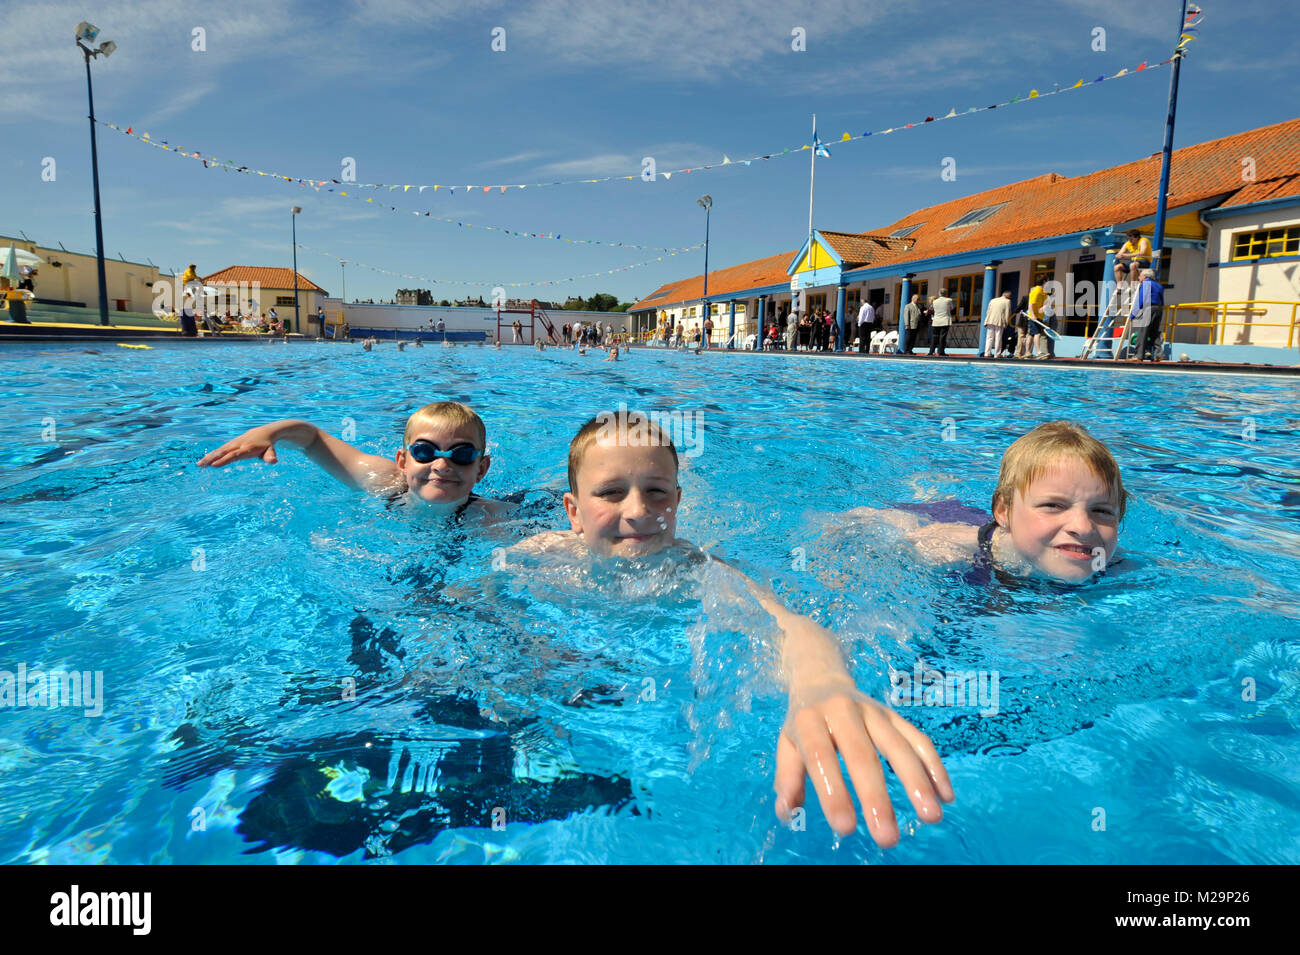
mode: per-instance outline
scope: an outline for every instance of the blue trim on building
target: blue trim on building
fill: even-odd
[[[805,289],[824,286],[839,285],[843,274],[842,266],[836,265],[791,274],[791,280],[798,279],[799,289]]]
[[[1218,207],[1203,213],[1203,217],[1207,220],[1212,220],[1236,215],[1292,206],[1300,207],[1300,195],[1287,196],[1227,207]]]
[[[902,354],[906,352],[910,353],[910,347],[912,343],[908,341],[907,332],[905,325],[904,310],[911,300],[912,290],[911,273],[905,273],[901,280],[900,299],[897,305],[899,336],[897,346],[897,353]]]
[[[1250,259],[1221,262],[1207,263],[1207,268],[1219,268],[1241,266],[1252,266],[1269,263],[1300,261],[1300,255],[1293,255],[1289,256],[1262,257]]]
[[[844,285],[839,285],[836,300],[836,309],[838,329],[838,346],[835,350],[840,352],[847,351],[846,334],[846,318],[845,314],[846,298],[846,289]]]
[[[817,241],[839,267],[843,268],[844,260],[829,241],[825,240],[819,231],[814,230],[811,239],[807,239],[796,254],[792,262],[788,265],[786,270],[787,274],[794,275],[793,271],[800,261],[807,253],[812,241]]]
[[[983,355],[986,350],[987,327],[984,323],[984,319],[987,315],[994,296],[994,289],[997,278],[997,268],[993,265],[984,265],[984,273],[981,311],[977,317],[980,322],[977,355]]]

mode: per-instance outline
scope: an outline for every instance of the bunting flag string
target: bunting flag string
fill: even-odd
[[[391,277],[406,279],[431,285],[453,285],[491,288],[500,286],[510,288],[553,286],[576,281],[610,275],[662,262],[667,258],[689,251],[693,251],[702,247],[704,243],[684,249],[670,252],[666,255],[617,268],[587,273],[566,278],[528,282],[491,282],[438,279],[394,271],[343,258],[325,250],[314,248],[299,241],[299,249],[334,259],[339,262],[365,269]]]
[[[464,228],[500,232],[511,237],[553,240],[574,244],[596,245],[667,253],[672,255],[701,248],[703,243],[681,247],[658,247],[623,241],[604,240],[569,236],[556,232],[532,232],[495,225],[477,224],[453,217],[434,215],[431,211],[405,210],[383,202],[375,203],[374,197],[366,197],[363,203],[374,203],[376,208],[383,208],[395,213],[407,213]],[[218,159],[171,145],[167,141],[154,139],[147,134],[136,134],[130,126],[123,129],[114,124],[95,120],[99,124],[131,136],[141,142],[167,151],[183,158],[202,158],[206,168],[218,168],[228,171],[252,173],[262,177],[278,179],[311,188],[318,193],[324,190],[339,197],[360,200],[360,196],[341,188],[329,187],[328,182],[344,185],[337,180],[306,180],[275,173],[269,173],[242,166],[235,166],[232,161]],[[350,189],[371,187],[346,183]],[[420,186],[421,191],[428,187]]]
[[[335,178],[306,178],[262,171],[247,165],[190,150],[144,133],[136,133],[131,125],[124,127],[98,120],[100,124],[129,136],[140,142],[203,163],[204,167],[278,179],[353,199],[348,190],[367,190],[392,193],[399,189],[403,195],[414,189],[419,193],[444,191],[450,198],[460,189],[462,195],[488,194],[565,185],[619,181],[643,181],[642,175],[605,176],[543,182],[478,185],[353,183]],[[842,143],[863,140],[873,136],[888,135],[942,121],[992,110],[1097,85],[1105,81],[1138,75],[1166,66],[1185,53],[1185,46],[1195,39],[1196,26],[1202,21],[1200,8],[1192,4],[1179,43],[1171,57],[1155,64],[1144,61],[1132,68],[1124,68],[1110,75],[1102,74],[1091,80],[1080,79],[1070,86],[1055,84],[1052,90],[1033,89],[1004,101],[984,106],[970,106],[963,110],[953,108],[943,116],[933,115],[908,123],[855,134],[845,131],[837,140]],[[814,144],[807,143],[735,160],[725,153],[720,161],[646,174],[644,181],[683,175],[726,166],[745,166],[780,158],[814,148]],[[677,251],[627,243],[580,239],[564,239],[572,242],[613,245],[655,251]],[[558,236],[479,226],[531,238],[561,238]],[[825,144],[820,141],[816,145],[824,150]],[[437,218],[429,213],[412,213]],[[388,205],[393,212],[404,211]]]
[[[1186,47],[1199,38],[1194,35],[1199,32],[1197,28],[1204,20],[1201,8],[1192,2],[1187,7],[1184,24],[1174,54],[1174,58],[1180,58],[1186,55]]]

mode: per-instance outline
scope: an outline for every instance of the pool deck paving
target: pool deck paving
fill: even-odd
[[[805,360],[856,360],[932,364],[999,366],[1009,365],[1047,368],[1108,369],[1116,371],[1282,376],[1291,377],[1300,376],[1300,365],[1203,361],[1176,361],[1142,362],[1126,360],[1066,358],[1036,359],[983,358],[973,352],[944,355],[845,352],[761,351],[715,348],[699,349],[699,355],[760,358],[791,358]],[[226,332],[214,335],[205,333],[193,338],[183,338],[177,329],[129,325],[35,322],[23,324],[0,319],[0,345],[8,343],[167,342],[185,342],[191,345],[249,343],[318,343],[316,338],[294,333],[284,335]],[[696,357],[694,348],[671,349],[634,344],[636,351],[670,353],[675,352]]]

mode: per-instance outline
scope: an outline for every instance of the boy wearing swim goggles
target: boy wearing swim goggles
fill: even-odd
[[[788,715],[777,745],[776,812],[786,822],[804,801],[806,777],[812,776],[823,812],[836,832],[845,836],[857,828],[854,806],[839,767],[842,757],[861,803],[870,836],[883,848],[897,844],[899,833],[877,751],[891,764],[922,821],[937,822],[943,817],[940,803],[954,800],[951,784],[931,740],[900,716],[857,690],[841,658],[835,636],[809,619],[788,611],[772,593],[721,561],[717,562],[738,577],[738,592],[748,592],[773,617],[781,633],[780,670],[789,695]],[[670,438],[649,419],[635,411],[603,414],[585,424],[572,441],[569,454],[569,492],[563,497],[571,531],[542,533],[508,550],[514,553],[566,553],[577,557],[634,558],[652,554],[673,545],[692,546],[675,538],[675,522],[682,491],[678,483],[678,458]]]
[[[349,487],[380,495],[404,492],[407,502],[420,505],[437,514],[461,514],[472,510],[490,520],[505,515],[511,506],[473,495],[473,486],[486,475],[492,460],[486,453],[486,428],[480,416],[461,403],[444,401],[424,406],[411,415],[406,424],[402,446],[392,460],[365,453],[304,420],[289,419],[254,428],[205,455],[197,465],[219,467],[236,461],[257,458],[271,465],[278,461],[274,444],[285,441],[303,449],[307,457]]]

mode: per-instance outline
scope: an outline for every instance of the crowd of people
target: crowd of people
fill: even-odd
[[[582,347],[607,347],[615,342],[615,333],[612,323],[607,322],[603,327],[598,323],[565,323],[561,329],[562,342],[565,346],[576,344]]]

